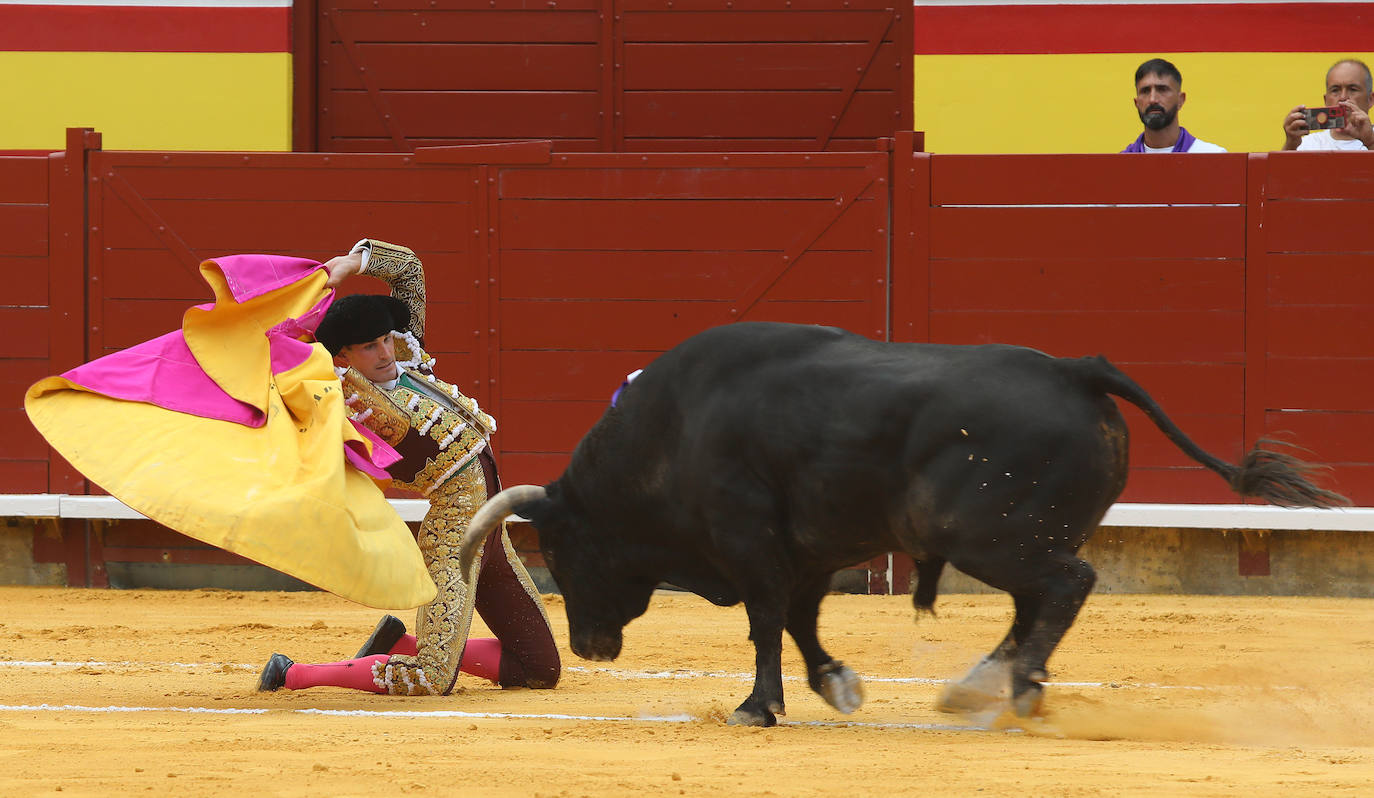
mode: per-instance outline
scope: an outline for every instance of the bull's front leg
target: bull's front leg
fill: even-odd
[[[753,691],[732,714],[728,721],[729,725],[741,725],[767,727],[777,725],[777,715],[785,715],[781,670],[781,644],[784,621],[782,607],[746,601],[746,608],[750,625],[750,639],[754,642],[756,672]]]

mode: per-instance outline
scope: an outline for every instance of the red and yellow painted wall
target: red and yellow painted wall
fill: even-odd
[[[1135,67],[1148,57],[1165,56],[1181,67],[1188,97],[1181,121],[1196,135],[1234,151],[1266,151],[1281,143],[1280,119],[1293,105],[1319,103],[1325,69],[1340,56],[1374,60],[1374,3],[1326,1],[1181,2],[1177,0],[1094,2],[914,0],[914,129],[925,131],[928,151],[952,153],[1046,153],[1119,151],[1141,129],[1131,103]],[[289,150],[292,146],[292,0],[61,0],[40,4],[0,0],[0,72],[6,76],[6,113],[0,115],[0,150],[61,149],[66,127],[93,127],[102,132],[107,149],[200,150]]]
[[[291,146],[291,0],[63,0],[36,5],[0,0],[0,74],[5,74],[5,113],[0,114],[0,150],[62,149],[67,127],[93,127],[101,132],[107,149],[200,150],[289,150]]]
[[[926,150],[949,153],[1062,153],[1119,151],[1142,131],[1132,103],[1134,70],[1149,57],[1165,57],[1181,69],[1187,99],[1179,120],[1195,135],[1234,152],[1276,150],[1282,143],[1281,120],[1294,105],[1321,105],[1325,70],[1340,57],[1355,57],[1374,65],[1374,2],[1168,2],[1006,2],[915,0],[914,128],[926,131]]]

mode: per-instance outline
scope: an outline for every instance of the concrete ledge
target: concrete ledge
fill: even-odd
[[[1364,531],[1374,531],[1374,508],[1365,507],[1325,509],[1289,509],[1270,505],[1174,504],[1116,503],[1106,514],[1101,526],[1181,529],[1186,528],[1263,530]]]
[[[1101,526],[1117,527],[1336,531],[1374,531],[1374,507],[1323,509],[1291,509],[1264,505],[1118,503],[1109,510]],[[0,494],[0,517],[103,519],[140,519],[145,517],[110,495],[27,494]],[[429,501],[422,499],[389,499],[403,521],[417,522],[423,519],[429,508]]]
[[[145,519],[144,515],[132,509],[114,497],[106,495],[22,494],[0,494],[0,517],[97,519],[104,520]],[[422,499],[390,499],[389,502],[405,522],[420,522],[429,510],[429,501]],[[518,516],[510,516],[514,519],[521,520]]]

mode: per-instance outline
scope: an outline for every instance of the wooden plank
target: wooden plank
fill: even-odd
[[[1152,160],[1122,157],[1117,153],[1058,155],[974,155],[936,154],[932,156],[932,204],[939,205],[1135,204],[1144,203],[1186,204],[1243,204],[1245,200],[1245,156],[1241,154],[1211,154],[1204,157],[1168,157]]]
[[[0,241],[6,242],[2,245],[4,254],[15,256],[46,257],[49,251],[48,226],[49,205],[45,204],[0,204]]]
[[[1340,305],[1367,304],[1374,295],[1374,253],[1344,253],[1336,257],[1326,254],[1267,254],[1268,269],[1267,300],[1274,305]]]
[[[101,303],[103,312],[103,325],[99,331],[103,351],[94,353],[93,358],[149,340],[180,328],[182,318],[188,306],[180,300],[155,300],[107,300]]]
[[[625,12],[622,30],[625,42],[732,42],[755,43],[786,42],[866,42],[875,30],[886,26],[892,15],[890,5],[880,9],[753,10],[737,9],[681,10],[673,9]]]
[[[0,428],[6,431],[4,437],[0,441],[0,459],[21,460],[46,460],[48,453],[48,446],[46,442],[29,421],[23,409],[0,409]]]
[[[1127,402],[1117,400],[1130,431],[1130,463],[1133,468],[1180,468],[1198,465],[1163,434],[1139,409]],[[1191,439],[1206,451],[1230,463],[1238,463],[1246,447],[1243,441],[1243,417],[1239,412],[1229,415],[1206,415],[1170,412],[1170,417]]]
[[[480,9],[463,10],[453,9],[375,9],[369,1],[366,9],[349,9],[345,3],[329,0],[330,13],[338,18],[336,24],[356,41],[409,43],[414,44],[439,43],[589,43],[597,41],[600,28],[597,14],[599,2],[560,2],[557,9],[523,10],[492,9],[485,2]]]
[[[1167,258],[1147,260],[1113,254],[1102,258],[1066,259],[1052,256],[1030,259],[932,260],[930,267],[931,306],[938,308],[1013,310],[1033,308],[1039,310],[1243,310],[1245,265],[1241,260]]]
[[[531,349],[665,351],[691,335],[728,320],[726,303],[669,301],[657,302],[630,301],[570,302],[502,301],[501,308],[504,347],[509,350]],[[825,302],[805,303],[766,302],[757,306],[749,319],[829,324],[863,332],[869,327],[869,306],[864,303]]]
[[[722,159],[709,166],[698,163],[669,164],[636,162],[626,156],[619,167],[605,166],[503,169],[499,183],[501,200],[528,199],[787,199],[834,199],[869,166],[850,163],[828,165],[826,155],[788,155],[770,158],[768,163],[743,165],[735,158]],[[877,189],[870,188],[863,196],[875,198]],[[874,165],[881,156],[873,155],[869,159]]]
[[[1175,414],[1210,415],[1243,415],[1245,388],[1245,368],[1239,363],[1191,363],[1175,362],[1153,363],[1133,363],[1113,362],[1116,366],[1144,388],[1172,418]]]
[[[1374,453],[1368,443],[1374,440],[1374,409],[1362,412],[1328,412],[1314,411],[1292,412],[1268,411],[1264,417],[1265,433],[1301,447],[1307,451],[1295,450],[1296,454],[1315,463],[1344,464],[1374,464]]]
[[[340,165],[304,166],[295,167],[279,165],[245,166],[237,157],[226,154],[219,165],[180,165],[174,160],[167,164],[110,164],[105,173],[116,172],[128,182],[144,200],[240,200],[262,202],[419,202],[463,203],[467,193],[463,186],[464,170],[382,167],[372,168]]]
[[[266,201],[168,201],[151,202],[150,206],[167,229],[199,251],[213,251],[215,255],[243,252],[279,252],[296,248],[335,253],[353,244],[361,230],[384,240],[404,242],[413,249],[429,252],[446,251],[454,229],[471,229],[470,206],[464,203],[360,202],[312,203]],[[109,197],[104,204],[104,246],[118,248],[163,248],[162,239],[121,200]]]
[[[520,484],[544,485],[558,478],[562,473],[570,459],[570,453],[536,453],[508,452],[503,450],[498,454],[498,459],[503,485],[510,486]]]
[[[1271,357],[1338,357],[1361,358],[1374,354],[1374,316],[1367,296],[1364,304],[1348,306],[1270,306],[1267,311],[1269,332],[1267,351]]]
[[[1328,477],[1322,479],[1322,485],[1338,492],[1350,499],[1355,506],[1364,507],[1374,505],[1374,466],[1366,465],[1345,464],[1333,467]]]
[[[46,459],[38,460],[13,460],[0,458],[0,491],[8,493],[42,493],[46,491],[48,482],[48,463]]]
[[[776,252],[655,252],[524,250],[502,253],[501,299],[627,299],[732,300],[742,295],[758,277],[776,265]],[[799,259],[767,293],[771,300],[801,300],[805,299],[866,300],[875,281],[883,278],[884,264],[878,252],[823,252],[810,252]]]
[[[175,255],[164,249],[133,248],[121,249],[106,247],[102,253],[103,273],[101,282],[103,296],[108,299],[181,299],[191,304],[212,300],[212,292],[198,272],[183,267]],[[425,264],[428,293],[431,299],[447,301],[468,300],[472,291],[471,275],[463,272],[467,252],[418,252]],[[343,236],[332,249],[279,249],[272,254],[322,261],[342,253],[358,239]],[[388,290],[383,282],[372,280],[352,280],[344,288],[344,293],[365,293],[386,294]],[[192,253],[199,259],[209,259],[235,251],[251,251],[250,241],[244,241],[242,247],[229,246],[221,250],[195,249]],[[449,239],[459,245],[466,243],[459,235]],[[246,236],[253,235],[252,231],[240,231]]]
[[[1180,503],[1236,503],[1238,498],[1218,475],[1198,465],[1188,468],[1147,468],[1131,469],[1126,487],[1118,501],[1127,502]]]
[[[576,401],[527,401],[504,399],[500,402],[502,446],[509,451],[528,452],[571,452],[584,435],[602,415],[608,405],[607,400],[582,402]]]
[[[391,138],[359,136],[331,135],[328,148],[335,154],[374,154],[394,149]],[[407,137],[407,144],[415,150],[425,147],[456,146],[501,143],[509,140],[499,136],[465,136],[460,134],[452,137],[432,136]],[[553,141],[559,153],[594,152],[599,149],[597,139],[553,136],[541,135],[540,140]],[[669,148],[669,151],[677,151],[682,148]]]
[[[646,90],[625,93],[625,136],[634,138],[739,136],[768,137],[819,137],[830,133],[843,98],[838,91],[737,91],[723,92]],[[893,91],[861,91],[854,95],[833,133],[837,138],[889,136],[895,128],[897,100]]]
[[[1272,355],[1267,360],[1266,378],[1263,388],[1264,407],[1268,410],[1288,409],[1342,411],[1374,411],[1374,358],[1336,358],[1276,357]]]
[[[1165,311],[1107,312],[1022,311],[1016,312],[937,311],[931,313],[931,341],[942,343],[1008,343],[1025,345],[1062,357],[1103,354],[1115,362],[1160,362],[1241,363],[1244,351],[1244,314],[1237,312]]]
[[[575,203],[533,200],[504,200],[499,208],[504,250],[612,249],[627,250],[759,250],[783,252],[798,229],[806,229],[806,220],[824,218],[834,205],[830,200],[799,200],[768,201],[722,200],[703,202],[684,200],[589,200]],[[873,248],[875,228],[886,224],[876,218],[877,202],[860,199],[812,247],[819,250],[837,249],[866,250]]]
[[[25,394],[30,386],[44,377],[49,376],[47,360],[34,358],[15,358],[6,353],[0,353],[0,410],[19,410],[23,408]],[[29,424],[25,419],[24,424]]]
[[[814,137],[750,137],[747,131],[733,131],[730,135],[713,137],[709,139],[678,137],[630,138],[624,141],[621,151],[629,153],[656,153],[707,152],[742,153],[750,152],[775,153],[818,152]],[[880,140],[870,136],[856,138],[832,136],[821,151],[833,154],[878,151]],[[571,151],[560,145],[560,151]]]
[[[4,293],[0,297],[0,304],[14,306],[43,306],[48,304],[48,260],[46,256],[22,256],[0,255],[0,281],[3,281]]]
[[[857,72],[864,73],[858,90],[896,92],[902,70],[893,67],[902,60],[897,43],[884,42],[873,60],[877,68],[865,69],[869,63],[867,42],[799,42],[626,42],[625,47],[625,87],[627,91],[664,90],[711,90],[730,91],[753,90],[793,91],[810,90],[843,90],[852,83]]]
[[[1266,205],[1267,249],[1274,253],[1323,253],[1333,256],[1349,253],[1374,252],[1374,243],[1367,234],[1368,221],[1374,213],[1374,200],[1341,200],[1303,201],[1267,200]]]
[[[1141,258],[1239,258],[1244,256],[1244,207],[1039,207],[1005,208],[938,207],[931,210],[931,253],[933,258],[1086,258],[1119,251],[1123,245],[1131,246],[1131,254]],[[1169,235],[1142,235],[1141,231],[1168,229]]]
[[[1265,185],[1265,196],[1270,200],[1338,198],[1356,200],[1374,200],[1374,164],[1363,158],[1336,160],[1321,152],[1283,152],[1270,154]]]
[[[431,138],[495,138],[500,139],[573,137],[594,139],[598,133],[597,118],[599,99],[594,92],[562,92],[386,91],[381,94],[408,140]],[[332,90],[321,100],[331,118],[335,137],[366,137],[387,138],[388,134],[368,95],[357,91]]]
[[[48,178],[48,157],[44,156],[0,156],[0,186],[4,186],[4,193],[0,201],[6,204],[31,204],[46,205],[49,201]]]
[[[0,351],[0,356],[7,358],[47,358],[49,353],[48,337],[41,333],[48,328],[49,310],[44,307],[10,307],[0,306],[0,341],[4,342]]]
[[[501,352],[502,368],[501,398],[503,402],[526,400],[541,400],[545,402],[559,402],[576,401],[606,404],[628,374],[646,366],[659,356],[660,351],[548,351],[518,350]]]
[[[358,41],[351,54],[360,63],[355,63],[338,43],[329,46],[321,76],[331,89],[363,89],[359,66],[365,67],[368,76],[382,91],[440,91],[461,89],[467,91],[596,91],[601,75],[599,45],[594,41],[575,43],[551,42],[388,42]]]

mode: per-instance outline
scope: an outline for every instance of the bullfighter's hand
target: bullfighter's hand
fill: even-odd
[[[335,257],[322,264],[329,275],[325,288],[338,288],[349,276],[360,273],[362,266],[362,252],[356,252],[347,255]]]
[[[1299,105],[1292,109],[1285,118],[1283,125],[1285,136],[1284,150],[1293,150],[1297,148],[1302,139],[1309,131],[1303,111],[1307,109],[1305,105]]]
[[[1341,132],[1361,141],[1367,149],[1374,149],[1374,128],[1367,113],[1361,109],[1353,102],[1349,100],[1344,100],[1339,104],[1346,109],[1346,124]]]

